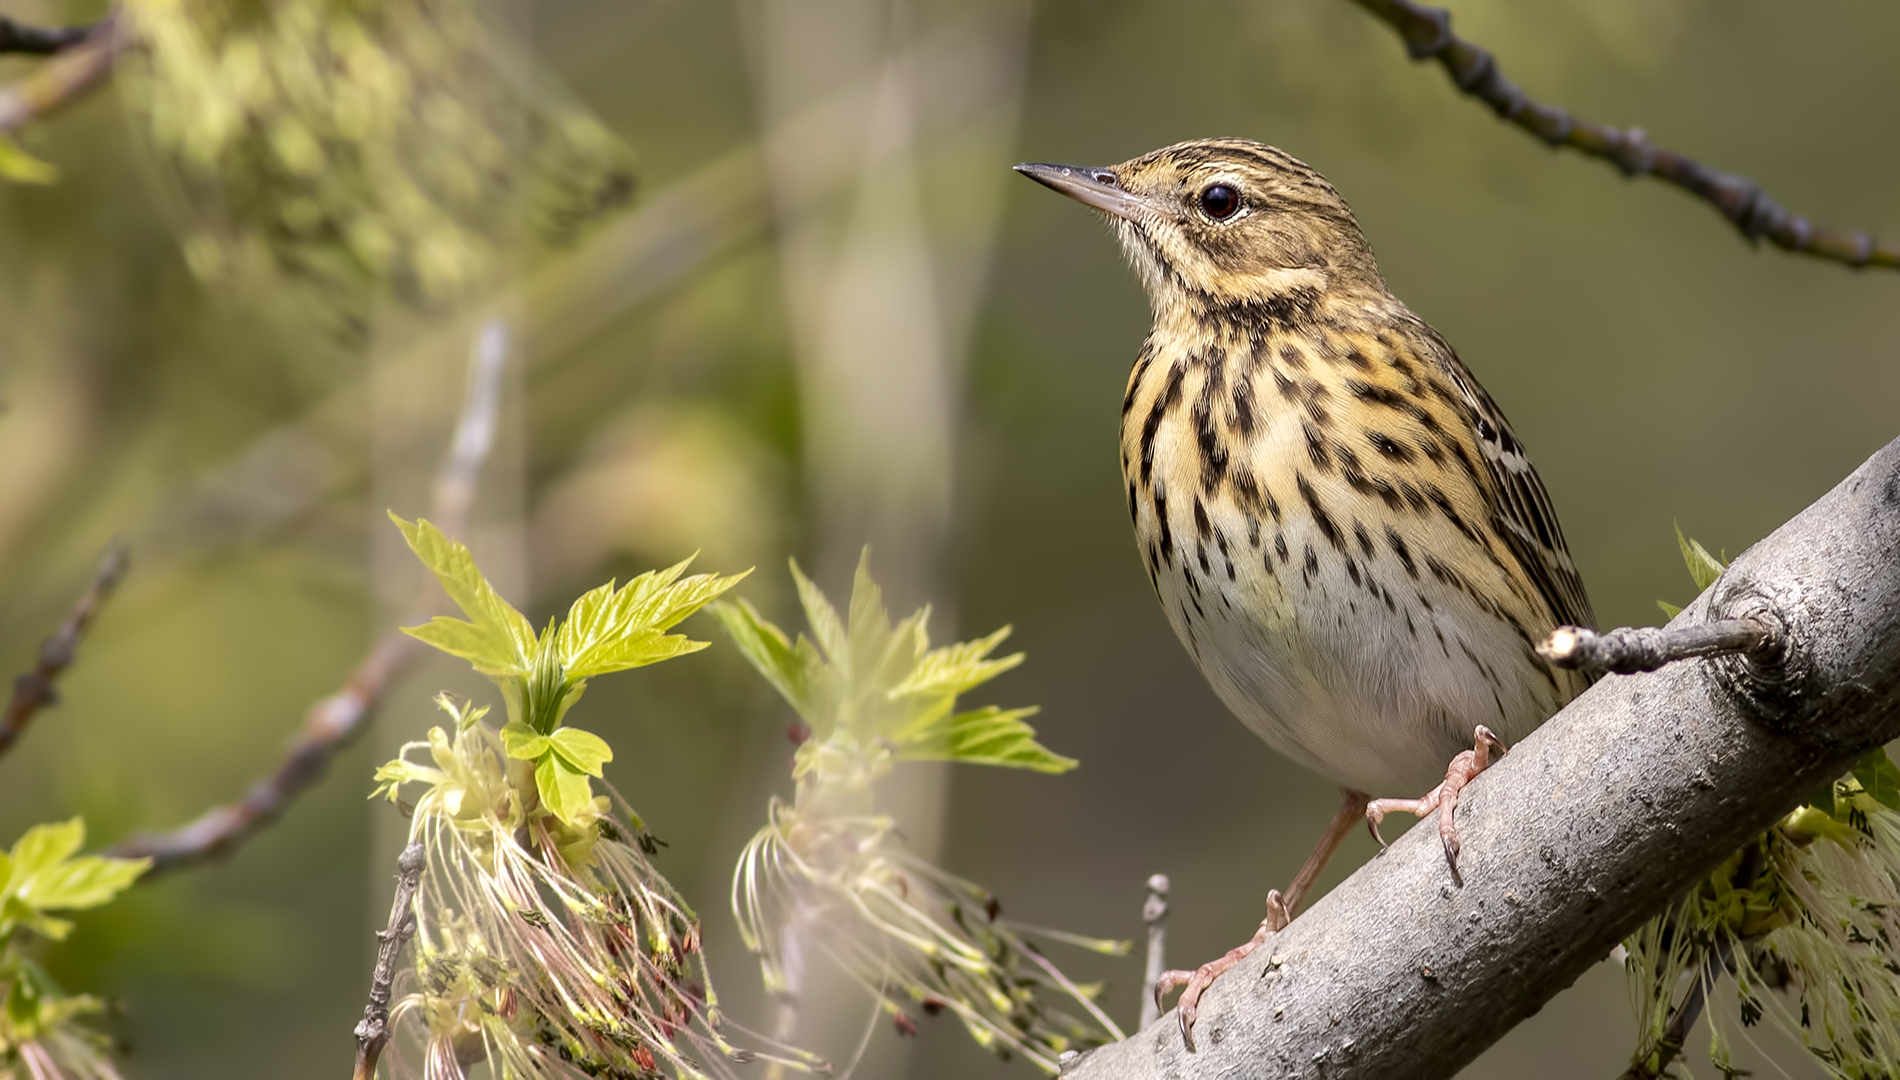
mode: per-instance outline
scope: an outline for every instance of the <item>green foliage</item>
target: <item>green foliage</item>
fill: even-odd
[[[844,619],[794,562],[791,569],[813,636],[792,639],[743,601],[712,608],[742,653],[787,700],[811,729],[812,736],[798,751],[794,774],[802,780],[819,769],[844,770],[864,778],[883,774],[891,761],[934,760],[1008,766],[1055,774],[1075,767],[1075,760],[1054,753],[1035,741],[1034,730],[1022,720],[1036,709],[987,707],[964,713],[953,712],[957,696],[1021,664],[1022,653],[992,659],[991,654],[1009,633],[1006,627],[977,640],[931,649],[927,635],[928,606],[893,624],[870,573],[868,550],[857,567],[848,613]]]
[[[404,632],[468,663],[497,683],[507,699],[510,720],[500,734],[508,757],[532,763],[540,803],[567,825],[577,825],[594,811],[590,777],[601,777],[601,766],[614,756],[607,743],[594,734],[561,725],[566,712],[580,698],[590,677],[631,669],[696,651],[707,644],[665,632],[736,584],[746,576],[682,575],[691,560],[637,577],[617,589],[612,581],[576,599],[566,617],[537,635],[527,618],[501,597],[483,575],[467,548],[425,520],[410,523],[391,513],[391,517],[417,557],[433,574],[467,619],[441,616]]]
[[[0,1064],[11,1066],[28,1058],[30,1075],[41,1076],[49,1065],[72,1077],[114,1077],[104,1037],[78,1025],[77,1020],[103,1011],[102,1003],[92,996],[67,994],[28,954],[34,940],[65,940],[73,924],[50,913],[90,909],[106,904],[136,881],[150,867],[150,860],[77,855],[86,837],[82,818],[30,828],[0,859],[0,987],[4,987],[4,1005],[0,1009]]]
[[[59,172],[56,167],[29,154],[12,137],[0,135],[0,178],[17,183],[40,185],[52,184],[58,180]]]
[[[1874,747],[1841,778],[1816,792],[1626,941],[1631,988],[1642,1027],[1635,1059],[1643,1075],[1663,1075],[1665,1060],[1680,1050],[1667,1029],[1682,979],[1733,977],[1744,1027],[1768,1017],[1799,1037],[1832,1076],[1853,1080],[1900,1075],[1900,912],[1900,770],[1882,747]],[[1678,547],[1698,589],[1705,589],[1723,572],[1726,563],[1677,529]],[[1712,1012],[1710,1061],[1726,1075],[1731,1074],[1726,1013]]]

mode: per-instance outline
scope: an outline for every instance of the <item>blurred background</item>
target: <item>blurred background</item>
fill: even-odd
[[[939,641],[1011,624],[1030,660],[975,703],[1039,704],[1042,741],[1083,764],[1059,778],[977,768],[912,774],[893,795],[913,844],[998,892],[1009,915],[1092,935],[1138,938],[1145,877],[1171,875],[1170,962],[1192,967],[1246,938],[1335,808],[1330,785],[1280,760],[1225,713],[1168,631],[1129,542],[1115,453],[1118,398],[1149,318],[1138,286],[1091,215],[1009,173],[1019,159],[1106,165],[1190,136],[1242,135],[1276,143],[1327,173],[1355,207],[1395,291],[1451,340],[1512,418],[1549,484],[1604,625],[1658,622],[1654,601],[1690,595],[1670,525],[1733,554],[1805,506],[1900,430],[1894,277],[1747,247],[1718,215],[1673,190],[1537,144],[1407,59],[1392,32],[1343,0],[630,0],[544,0],[482,10],[456,61],[365,95],[358,169],[299,155],[292,125],[212,123],[169,34],[195,5],[143,4],[148,48],[103,89],[22,136],[59,180],[0,189],[0,670],[25,671],[115,535],[128,539],[134,567],[46,713],[0,766],[0,834],[83,813],[95,844],[184,822],[273,768],[303,716],[414,603],[421,582],[383,513],[425,514],[482,321],[509,332],[497,442],[483,469],[467,535],[492,577],[539,622],[588,586],[700,552],[700,569],[758,568],[742,594],[790,626],[789,555],[840,598],[862,543],[897,610],[932,601]],[[155,881],[90,917],[52,963],[66,983],[120,1000],[128,1077],[334,1077],[348,1058],[404,822],[368,796],[372,768],[428,726],[435,690],[491,694],[454,664],[421,661],[392,686],[374,725],[280,821],[224,862]],[[1698,0],[1456,0],[1457,25],[1533,95],[1757,180],[1784,205],[1823,224],[1899,234],[1900,9],[1878,0],[1799,5]],[[593,686],[581,720],[619,750],[609,774],[669,846],[659,864],[699,907],[731,1014],[764,1029],[769,1011],[725,905],[731,861],[787,778],[789,710],[718,640],[706,653]],[[1600,966],[1472,1066],[1470,1077],[1613,1076],[1634,1042],[1620,971]],[[943,1016],[902,1046],[882,1020],[862,1077],[1033,1076],[986,1056]],[[1108,979],[1107,1008],[1128,1026],[1138,1010],[1139,960],[1057,955],[1077,977]],[[1738,1056],[1761,1075],[1820,1076],[1796,1048],[1767,1032]],[[98,19],[98,6],[14,0],[4,14],[42,25]],[[817,1040],[854,1041],[869,1008],[844,1003]],[[380,254],[370,274],[335,271],[338,245]],[[233,26],[275,5],[203,4]],[[375,5],[285,1],[287,12],[375,11]],[[1323,886],[1372,855],[1355,835]],[[477,181],[428,181],[445,161]]]

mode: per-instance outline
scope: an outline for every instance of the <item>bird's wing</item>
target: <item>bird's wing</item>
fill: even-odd
[[[1464,365],[1450,345],[1433,332],[1440,348],[1439,362],[1467,404],[1475,437],[1495,487],[1491,501],[1495,528],[1540,593],[1558,625],[1594,626],[1594,617],[1584,585],[1569,552],[1548,493],[1535,468],[1500,409]]]

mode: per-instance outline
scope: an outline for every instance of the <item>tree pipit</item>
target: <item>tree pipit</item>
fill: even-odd
[[[1513,740],[1524,736],[1584,688],[1586,678],[1545,664],[1533,646],[1558,624],[1591,625],[1590,606],[1543,485],[1501,412],[1442,337],[1389,292],[1353,213],[1327,179],[1284,152],[1249,140],[1226,139],[1179,143],[1106,169],[1025,163],[1018,171],[1103,213],[1147,289],[1154,321],[1129,378],[1122,411],[1120,463],[1140,554],[1171,625],[1224,703],[1276,750],[1342,785],[1344,805],[1285,893],[1269,893],[1267,918],[1251,940],[1194,972],[1168,972],[1156,992],[1185,984],[1178,1015],[1190,1050],[1197,1002],[1208,984],[1290,920],[1331,854],[1362,816],[1374,830],[1386,812],[1438,813],[1438,830],[1455,876],[1458,846],[1454,814],[1459,791]],[[1422,798],[1368,798],[1429,789]]]

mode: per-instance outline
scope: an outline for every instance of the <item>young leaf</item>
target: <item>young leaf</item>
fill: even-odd
[[[422,627],[405,628],[405,632],[444,651],[469,661],[478,671],[495,676],[521,676],[530,673],[538,639],[526,618],[499,596],[480,571],[466,546],[448,537],[426,519],[409,523],[391,512],[390,516],[415,554],[433,572],[448,595],[468,617],[468,623],[441,615]]]
[[[807,722],[818,728],[812,709],[811,691],[813,683],[823,675],[824,660],[809,640],[801,636],[795,646],[779,628],[767,620],[747,601],[740,599],[735,603],[720,602],[710,609],[743,655]]]
[[[818,587],[803,574],[794,559],[790,566],[801,602],[816,642],[833,664],[844,663],[850,652],[847,634],[836,610]]]
[[[1900,811],[1900,770],[1891,759],[1883,747],[1876,747],[1853,766],[1852,775],[1866,794],[1882,805],[1890,809]]]
[[[558,753],[550,752],[540,760],[535,771],[538,792],[543,805],[563,822],[575,825],[586,810],[591,809],[593,796],[587,775],[570,765]]]
[[[611,582],[580,597],[555,635],[554,648],[569,678],[583,678],[650,664],[704,648],[706,644],[663,632],[737,584],[751,571],[732,576],[698,575],[679,579],[689,560],[666,569],[641,575],[616,592]]]
[[[1004,709],[993,705],[955,715],[934,737],[899,746],[899,760],[942,760],[1020,768],[1047,773],[1065,772],[1079,764],[1076,760],[1055,754],[1035,741],[1035,731],[1021,719],[1036,712],[1035,708]]]
[[[1018,653],[995,660],[987,659],[989,653],[1010,634],[1011,628],[1006,626],[984,638],[942,647],[925,653],[904,680],[890,692],[894,695],[960,694],[1017,666],[1024,660],[1024,654]]]
[[[1699,591],[1705,589],[1717,579],[1725,569],[1724,565],[1697,542],[1684,536],[1678,522],[1675,527],[1680,550]]]
[[[554,751],[568,764],[582,772],[594,777],[601,777],[603,764],[613,759],[613,753],[609,745],[597,735],[575,728],[563,727],[548,737]]]
[[[1658,607],[1662,610],[1666,617],[1672,619],[1682,611],[1682,607],[1663,601],[1657,601]]]
[[[503,727],[499,734],[506,752],[511,759],[537,761],[548,752],[551,745],[549,737],[538,733],[524,723],[512,722]]]

